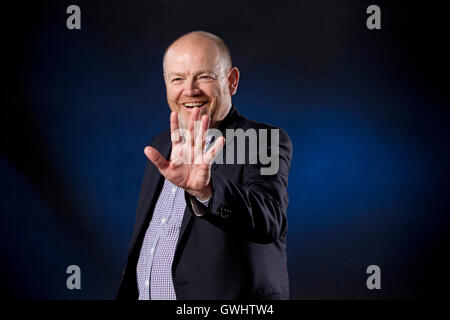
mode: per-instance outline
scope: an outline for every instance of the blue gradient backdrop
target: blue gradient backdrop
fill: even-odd
[[[169,114],[162,75],[161,59],[165,46],[182,33],[201,28],[222,36],[231,49],[234,64],[240,68],[241,78],[234,104],[244,116],[283,127],[292,138],[294,151],[289,183],[288,234],[288,257],[292,299],[377,299],[434,297],[446,284],[449,199],[449,122],[447,54],[442,47],[440,19],[433,19],[433,24],[414,24],[420,14],[439,17],[440,8],[432,5],[420,11],[405,4],[391,5],[379,1],[382,12],[382,30],[370,31],[365,27],[367,1],[298,1],[274,3],[231,1],[225,6],[206,1],[166,1],[77,1],[82,11],[82,30],[70,32],[66,27],[68,1],[50,1],[7,8],[2,22],[6,51],[2,111],[2,143],[0,163],[2,297],[17,299],[114,299],[120,279],[134,222],[137,200],[146,159],[142,151],[152,137],[168,126]],[[366,267],[372,264],[380,265],[382,273],[382,290],[369,291],[366,287]],[[80,265],[82,273],[82,290],[66,289],[66,267],[72,264]]]

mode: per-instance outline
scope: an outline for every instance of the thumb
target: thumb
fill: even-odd
[[[154,148],[150,146],[146,146],[148,147],[145,147],[144,152],[148,159],[157,167],[161,174],[165,175],[164,174],[165,171],[169,165],[169,161],[168,161],[161,155],[159,151]]]

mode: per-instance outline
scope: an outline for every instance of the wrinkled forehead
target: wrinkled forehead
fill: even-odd
[[[167,52],[164,63],[164,70],[167,75],[174,73],[178,73],[193,74],[202,71],[209,71],[218,74],[222,72],[223,68],[223,60],[217,47],[215,44],[208,41],[195,41],[191,40],[173,44]]]

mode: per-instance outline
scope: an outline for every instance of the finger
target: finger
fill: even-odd
[[[174,158],[173,164],[174,162],[174,167],[177,167],[183,163],[183,158],[184,160],[183,156],[184,156],[183,152],[183,148],[180,148],[178,152],[178,156],[175,160]]]
[[[199,133],[201,127],[200,118],[200,110],[198,107],[194,107],[192,112],[191,116],[193,120],[193,133],[192,137],[196,138]]]
[[[204,123],[208,116],[204,115],[201,119],[200,121],[196,121],[194,127],[195,138],[195,142],[194,144],[195,148],[200,150],[201,153],[203,151],[202,147],[204,146],[205,142],[205,132],[206,130],[204,128],[205,124]]]
[[[144,150],[144,152],[147,157],[158,169],[163,176],[165,176],[165,173],[170,163],[161,155],[159,151],[154,148],[150,146],[147,146]]]
[[[209,115],[206,115],[206,114],[202,116],[202,128],[204,132],[208,130],[209,129],[210,119]]]
[[[188,123],[188,127],[187,129],[189,134],[191,138],[189,142],[192,146],[194,143],[194,142],[192,138],[194,137],[193,132],[194,134],[194,125],[196,118],[198,110],[199,109],[194,107],[191,112],[190,117]]]
[[[171,136],[171,140],[173,144],[177,144],[181,142],[182,140],[182,138],[179,126],[178,119],[178,113],[175,111],[171,113],[170,118],[170,126]]]
[[[209,127],[210,119],[208,115],[203,115],[201,119],[201,130],[202,146],[202,150],[205,148],[206,144],[206,133]]]
[[[178,129],[178,130],[171,132],[171,140],[172,144],[176,145],[177,144],[182,142],[183,141],[183,137],[181,131],[181,129]]]
[[[214,161],[215,157],[219,154],[223,147],[225,143],[225,138],[222,136],[216,139],[216,140],[208,151],[205,153],[204,158],[204,162],[210,164]]]
[[[171,131],[178,130],[179,128],[178,116],[178,112],[174,111],[172,111],[170,117],[170,127]]]

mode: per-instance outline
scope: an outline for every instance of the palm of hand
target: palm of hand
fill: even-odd
[[[182,188],[192,195],[202,199],[211,197],[210,174],[211,164],[224,145],[224,138],[222,137],[216,140],[206,153],[202,153],[205,146],[205,134],[209,126],[209,116],[205,115],[198,122],[199,112],[198,108],[194,108],[191,114],[187,130],[180,130],[178,123],[178,113],[172,112],[170,117],[172,149],[170,159],[166,160],[155,148],[149,146],[145,148],[145,153],[149,160],[153,162],[163,176],[175,185]]]

